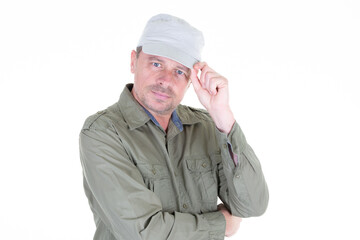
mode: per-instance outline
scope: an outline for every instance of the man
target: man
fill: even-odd
[[[268,199],[268,192],[259,161],[248,144],[229,106],[228,81],[205,63],[200,61],[200,53],[204,43],[202,33],[183,20],[169,15],[161,14],[149,19],[136,50],[131,52],[131,71],[134,75],[134,84],[128,84],[124,89],[117,103],[87,119],[80,134],[80,153],[84,176],[84,187],[96,224],[95,239],[224,239],[224,235],[231,236],[236,232],[243,217],[259,216],[266,210]],[[191,82],[200,101],[207,111],[179,105]],[[217,206],[217,197],[224,203]]]

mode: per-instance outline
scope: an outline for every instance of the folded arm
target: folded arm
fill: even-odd
[[[225,230],[225,219],[222,213],[219,211],[201,214],[193,214],[177,212],[171,213],[162,211],[160,199],[153,192],[146,188],[141,173],[131,161],[118,136],[112,128],[102,129],[92,129],[83,129],[80,135],[80,152],[82,165],[83,169],[85,190],[93,213],[111,234],[117,239],[194,239],[198,240],[203,239],[223,239]]]

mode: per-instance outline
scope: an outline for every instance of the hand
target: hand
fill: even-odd
[[[190,78],[192,83],[199,100],[209,113],[214,121],[218,129],[223,132],[227,134],[230,132],[235,121],[234,117],[229,105],[229,96],[228,83],[227,79],[222,76],[209,67],[206,62],[199,62],[195,64],[191,70],[191,74]],[[201,71],[200,78],[198,78],[198,72]]]
[[[218,206],[218,210],[222,212],[225,218],[226,222],[226,226],[225,235],[226,237],[230,237],[236,233],[240,227],[240,224],[242,220],[242,218],[231,215],[224,205],[223,204],[219,204]]]

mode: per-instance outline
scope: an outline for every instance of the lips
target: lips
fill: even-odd
[[[170,96],[164,93],[156,91],[152,91],[152,92],[155,96],[157,99],[162,100],[166,100],[170,98]]]

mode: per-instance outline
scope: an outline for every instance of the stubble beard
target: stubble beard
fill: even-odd
[[[141,102],[141,103],[146,109],[159,115],[166,115],[170,114],[174,111],[176,107],[172,100],[174,93],[172,89],[168,87],[169,88],[165,88],[160,85],[156,84],[145,87],[145,93],[141,95],[139,95],[135,90],[135,95],[136,93],[137,97]],[[159,99],[148,99],[148,97],[146,96],[152,95],[152,91],[163,93],[169,96],[170,96],[170,102],[168,103]],[[156,102],[161,104],[163,106],[161,107],[152,106],[155,104],[151,104],[151,101],[156,101]]]

